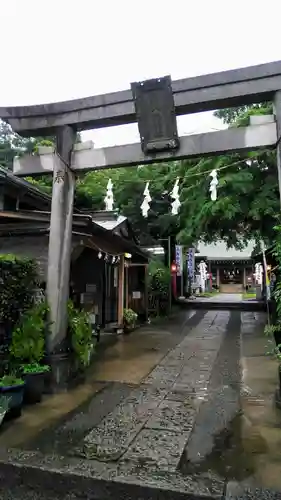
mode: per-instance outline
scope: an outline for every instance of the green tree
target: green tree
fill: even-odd
[[[76,201],[77,207],[81,209],[86,208],[96,210],[100,210],[104,208],[104,199],[106,192],[106,186],[109,178],[111,178],[114,186],[115,207],[119,209],[121,213],[128,217],[136,234],[144,244],[149,244],[168,235],[175,239],[179,229],[178,218],[171,215],[171,211],[169,195],[176,177],[177,165],[171,162],[158,165],[149,165],[137,168],[124,168],[93,172],[87,174],[77,182],[76,197]],[[147,219],[143,217],[140,209],[143,199],[143,193],[146,181],[150,181],[150,191],[152,199],[151,206]]]
[[[249,123],[249,116],[257,114],[272,114],[272,103],[262,103],[260,104],[246,105],[234,108],[227,108],[215,111],[214,116],[222,120],[225,124],[229,125],[242,126],[240,125],[247,126]]]
[[[4,122],[0,120],[0,166],[12,170],[13,166],[13,161],[14,157],[20,154],[24,151],[27,151],[29,146],[29,140],[23,139],[18,135],[14,133],[9,125]]]
[[[276,158],[274,150],[252,153],[227,155],[211,159],[202,159],[191,168],[188,161],[186,165],[186,174],[183,180],[183,204],[181,212],[181,225],[182,229],[179,236],[182,241],[188,243],[202,239],[208,242],[223,238],[229,246],[243,246],[251,237],[257,240],[261,238],[270,243],[274,237],[274,227],[280,210]],[[214,114],[230,126],[249,126],[250,116],[254,114],[267,114],[272,113],[272,104],[265,104],[246,106],[234,109],[220,110]],[[212,169],[217,169],[219,182],[218,189],[218,198],[216,202],[211,202],[209,193],[210,179],[209,174]]]

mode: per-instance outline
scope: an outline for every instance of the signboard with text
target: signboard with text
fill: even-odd
[[[194,273],[195,255],[195,250],[194,248],[190,248],[188,249],[187,258],[187,266],[188,276],[189,278],[193,278]]]
[[[182,246],[180,245],[176,245],[175,248],[175,262],[177,266],[177,276],[181,276],[182,274],[183,269]]]

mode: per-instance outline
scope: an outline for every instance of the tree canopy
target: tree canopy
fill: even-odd
[[[173,162],[130,169],[121,169],[87,173],[77,186],[77,203],[81,208],[86,204],[97,209],[103,206],[103,200],[106,190],[106,183],[110,177],[113,181],[116,204],[123,213],[128,216],[141,239],[159,239],[169,235],[187,245],[201,240],[210,242],[222,239],[230,246],[242,247],[250,238],[258,240],[262,238],[269,243],[275,234],[273,230],[279,211],[279,197],[275,151],[261,151],[253,153],[231,154],[217,157]],[[272,104],[262,104],[215,112],[217,116],[230,126],[245,126],[249,124],[250,115],[272,113]],[[179,216],[172,216],[168,193],[171,191],[177,175],[180,179],[181,207]],[[150,190],[152,198],[151,209],[147,219],[143,219],[140,210],[145,182],[150,180]],[[210,172],[217,168],[219,181],[218,190],[218,198],[216,202],[210,200]]]
[[[128,218],[143,244],[148,244],[168,236],[186,245],[193,244],[199,240],[210,242],[222,239],[230,246],[242,246],[247,240],[263,238],[266,242],[271,241],[274,233],[273,228],[280,211],[278,185],[275,152],[266,150],[253,153],[239,153],[210,158],[201,158],[130,168],[113,169],[87,173],[77,180],[76,193],[76,208],[99,210],[103,209],[107,182],[111,177],[114,187],[115,207]],[[13,156],[24,151],[35,151],[39,141],[42,145],[43,139],[22,139],[0,122],[0,163],[9,169]],[[239,107],[218,111],[214,114],[230,126],[248,126],[250,114],[265,114],[272,113],[272,104],[265,104]],[[180,180],[181,207],[179,216],[171,216],[171,200],[169,195],[178,176]],[[151,207],[147,220],[142,217],[140,208],[143,198],[143,193],[146,181],[150,181]],[[210,198],[210,171],[217,169],[219,183],[218,188],[218,199],[214,203]],[[33,181],[47,191],[51,192],[51,177],[47,177]]]

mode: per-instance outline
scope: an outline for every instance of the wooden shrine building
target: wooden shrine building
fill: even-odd
[[[70,293],[79,304],[95,316],[97,324],[107,328],[113,328],[122,324],[124,308],[132,307],[138,314],[140,319],[147,318],[146,277],[148,254],[140,248],[127,218],[115,212],[102,211],[98,212],[80,212],[75,210],[73,217],[70,286]],[[50,219],[51,197],[31,184],[15,176],[10,172],[0,169],[0,253],[7,253],[34,258],[37,262],[42,286],[45,286],[47,274]]]
[[[213,244],[205,244],[199,241],[197,248],[197,252],[195,256],[196,268],[201,260],[206,261],[208,273],[212,273],[212,282],[221,292],[228,293],[240,293],[253,284],[254,260],[253,262],[252,254],[254,246],[254,243],[250,241],[245,249],[240,251],[233,248],[227,248],[225,242],[221,241]]]

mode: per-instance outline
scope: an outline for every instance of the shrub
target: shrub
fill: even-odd
[[[162,261],[156,259],[152,259],[149,264],[148,273],[148,283],[150,291],[156,291],[166,296],[169,292],[169,288],[171,279],[170,269],[164,265]]]
[[[10,254],[0,255],[0,322],[14,326],[26,310],[30,309],[33,304],[35,290],[38,285],[38,280],[36,263],[31,259],[18,257]]]
[[[131,309],[124,309],[123,320],[124,318],[124,323],[129,326],[132,325],[134,325],[138,317],[138,315],[136,312]]]
[[[47,303],[41,303],[34,306],[29,310],[25,312],[17,327],[14,330],[12,334],[12,340],[10,348],[10,352],[14,360],[24,363],[33,363],[38,364],[43,359],[45,352],[45,331],[46,317],[48,310]]]
[[[74,353],[79,362],[80,366],[84,368],[89,364],[90,360],[90,355],[93,351],[94,345],[92,330],[89,314],[85,311],[80,311],[74,307],[73,302],[69,299],[68,306],[68,322],[71,335],[71,342]]]

